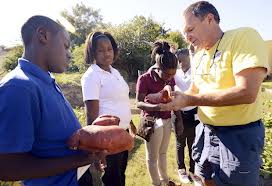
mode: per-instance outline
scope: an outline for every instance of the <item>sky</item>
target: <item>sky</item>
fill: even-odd
[[[20,29],[23,23],[30,17],[34,15],[45,15],[55,20],[60,17],[60,12],[65,9],[69,11],[77,3],[83,2],[82,3],[95,9],[99,9],[104,22],[110,22],[115,25],[122,23],[131,19],[137,15],[142,15],[147,17],[151,16],[156,21],[163,24],[166,29],[177,30],[181,31],[182,25],[182,11],[196,0],[114,0],[1,0],[0,7],[0,45],[11,46],[21,42]],[[272,16],[272,1],[266,0],[209,0],[217,9],[221,18],[221,22],[220,25],[223,31],[239,27],[243,27],[247,26],[255,28],[265,40],[272,40],[272,26],[271,22]]]

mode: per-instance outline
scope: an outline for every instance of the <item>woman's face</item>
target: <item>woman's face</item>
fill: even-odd
[[[96,64],[102,67],[110,67],[108,66],[112,65],[114,57],[114,51],[111,43],[109,39],[105,37],[101,37],[103,38],[99,38],[96,44],[97,44],[94,56]]]
[[[174,76],[176,73],[176,68],[172,69],[167,69],[163,70],[165,69],[161,70],[163,69],[158,69],[158,75],[162,80],[166,82],[171,80]]]

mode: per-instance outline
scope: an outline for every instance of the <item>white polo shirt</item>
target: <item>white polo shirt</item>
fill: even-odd
[[[92,64],[84,74],[81,80],[82,89],[83,95],[83,101],[90,100],[99,100],[99,115],[108,114],[118,116],[120,119],[120,127],[127,129],[131,120],[131,113],[129,95],[129,88],[127,84],[119,72],[115,68],[111,67],[110,68],[111,73],[102,69],[96,64]]]
[[[189,88],[191,84],[191,68],[190,68],[184,73],[182,69],[180,68],[179,70],[178,68],[174,77],[176,85],[175,84],[175,89],[176,91],[180,91],[184,92],[189,89]],[[197,106],[190,106],[188,107],[183,108],[180,110],[187,111],[194,109]]]

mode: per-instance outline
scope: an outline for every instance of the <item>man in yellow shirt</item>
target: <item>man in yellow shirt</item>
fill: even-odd
[[[199,126],[196,131],[196,136],[192,151],[193,158],[196,162],[195,175],[202,177],[205,185],[227,186],[225,185],[254,186],[258,186],[259,171],[261,160],[260,156],[262,152],[264,143],[264,128],[260,118],[261,107],[260,86],[266,75],[268,67],[267,62],[267,54],[264,41],[254,29],[248,28],[241,28],[224,32],[219,27],[220,18],[216,8],[208,2],[200,1],[190,5],[183,13],[184,21],[183,33],[187,41],[197,49],[197,52],[193,58],[192,67],[192,83],[190,89],[186,92],[172,92],[173,98],[171,103],[161,106],[162,111],[172,109],[176,110],[188,106],[199,106],[198,113],[200,119],[204,124]]]

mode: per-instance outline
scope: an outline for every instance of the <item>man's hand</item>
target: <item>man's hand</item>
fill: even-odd
[[[190,101],[189,95],[182,93],[184,92],[177,91],[173,91],[172,93],[171,91],[172,101],[169,103],[165,104],[161,104],[159,105],[160,107],[160,111],[168,111],[172,110],[176,111],[181,109],[182,108],[189,106],[190,106],[189,103],[189,99]]]

